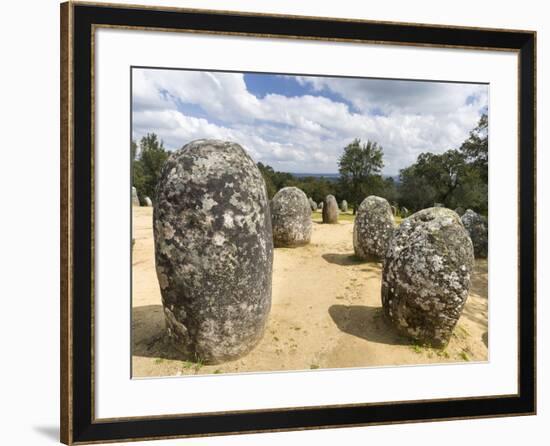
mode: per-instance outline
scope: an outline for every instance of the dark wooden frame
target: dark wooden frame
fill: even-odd
[[[536,338],[535,334],[536,278],[536,189],[535,114],[536,64],[536,33],[532,31],[489,29],[273,15],[151,7],[103,5],[73,2],[61,4],[61,316],[61,441],[67,444],[136,440],[354,426],[376,424],[522,415],[534,414],[536,410]],[[370,43],[513,51],[519,54],[519,148],[519,216],[519,318],[518,393],[513,395],[384,403],[230,412],[208,414],[101,420],[95,420],[93,406],[93,180],[93,31],[95,26],[125,27],[157,30]]]

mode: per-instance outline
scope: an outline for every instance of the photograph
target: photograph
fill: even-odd
[[[356,77],[285,73],[236,72],[164,67],[132,66],[131,71],[131,133],[127,148],[132,180],[128,190],[131,214],[131,373],[133,379],[161,377],[294,371],[309,372],[329,369],[414,366],[489,362],[488,242],[489,214],[488,195],[489,83]]]

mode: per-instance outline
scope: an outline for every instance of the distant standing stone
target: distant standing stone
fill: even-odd
[[[322,210],[324,206],[324,204],[322,200],[318,205],[318,209]]]
[[[145,204],[145,206],[150,207],[152,207],[153,203],[152,205],[152,200],[147,196],[146,195],[143,199],[143,200]]]
[[[348,210],[348,204],[346,200],[342,200],[341,205],[341,211],[343,212],[347,212]]]
[[[295,187],[285,187],[277,192],[271,201],[271,212],[274,247],[290,247],[303,245],[310,242],[312,231],[311,206],[305,193],[301,190]]]
[[[447,344],[459,319],[468,296],[471,273],[474,265],[473,246],[466,230],[456,213],[446,208],[429,208],[418,212],[403,221],[394,233],[387,251],[383,269],[381,298],[385,315],[401,333],[418,341],[425,342],[435,346],[443,346]]]
[[[322,219],[323,223],[334,224],[338,223],[338,213],[339,215],[338,206],[335,197],[332,195],[327,195],[324,200],[322,208]]]
[[[255,163],[239,144],[216,140],[197,140],[170,154],[161,171],[153,213],[156,268],[162,296],[167,332],[174,345],[186,358],[207,363],[218,363],[240,357],[249,352],[261,339],[271,306],[273,248],[271,222],[264,180]]]
[[[392,214],[394,217],[398,215],[398,210],[396,206],[392,205],[391,206],[391,210]]]
[[[458,207],[453,211],[455,212],[460,216],[462,216],[465,212],[465,211],[462,207]]]
[[[132,206],[140,206],[140,202],[138,197],[137,190],[133,185],[132,188]]]
[[[395,223],[391,208],[388,202],[383,198],[375,196],[369,196],[363,200],[358,209],[354,223],[353,240],[355,255],[362,259],[379,259],[383,260],[390,240],[395,228]]]
[[[486,219],[469,208],[460,219],[469,234],[473,244],[475,257],[482,258],[486,258],[488,254],[488,227]]]
[[[310,197],[308,200],[312,211],[318,210],[317,209],[317,203]]]
[[[441,203],[436,203],[438,202],[434,203],[433,207],[438,207],[442,208],[445,206]]]

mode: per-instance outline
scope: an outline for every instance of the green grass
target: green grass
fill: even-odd
[[[311,364],[310,367],[310,369],[314,370],[315,369],[319,369],[319,365],[315,364]]]

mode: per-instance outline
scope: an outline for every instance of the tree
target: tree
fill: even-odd
[[[133,184],[136,188],[140,198],[147,196],[155,201],[155,191],[160,175],[161,168],[168,156],[168,152],[164,148],[163,141],[158,139],[155,133],[148,134],[140,139],[139,149],[134,141],[132,145],[132,154],[135,158],[133,161]]]
[[[344,152],[338,161],[340,177],[340,183],[342,191],[345,196],[352,205],[355,214],[360,203],[372,184],[375,175],[379,173],[384,165],[383,160],[383,148],[376,143],[369,140],[366,144],[361,144],[361,140],[357,138],[354,141],[344,148]]]
[[[467,161],[470,165],[478,170],[480,176],[486,184],[488,180],[488,118],[487,114],[483,114],[480,119],[476,128],[471,131],[467,140],[461,145],[460,150],[465,156]]]

